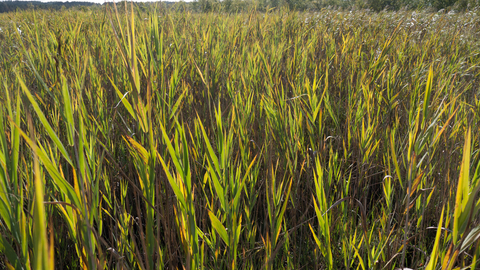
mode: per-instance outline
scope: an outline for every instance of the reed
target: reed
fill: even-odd
[[[131,3],[120,6],[106,5],[104,11],[25,11],[0,15],[0,131],[0,268],[13,269],[389,269],[407,267],[415,269],[477,269],[480,229],[478,189],[480,176],[479,126],[480,116],[480,19],[476,13],[448,14],[406,11],[373,13],[362,10],[349,12],[326,10],[314,13],[273,10],[264,13],[253,10],[239,14],[174,12],[159,4],[154,10],[141,11]]]

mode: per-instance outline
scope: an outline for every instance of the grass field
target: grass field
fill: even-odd
[[[392,269],[406,267],[417,269],[478,269],[480,226],[480,181],[480,17],[478,13],[445,14],[416,11],[383,12],[323,10],[315,13],[276,11],[232,14],[171,11],[161,8],[144,13],[128,5],[128,10],[117,10],[112,6],[104,11],[23,12],[0,14],[0,238],[0,269],[253,269]]]

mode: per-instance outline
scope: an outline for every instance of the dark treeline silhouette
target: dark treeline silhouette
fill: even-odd
[[[0,1],[0,13],[17,11],[18,10],[46,9],[47,10],[60,10],[63,8],[81,7],[82,6],[86,7],[95,6],[100,6],[99,4],[87,2],[50,2],[28,1]]]
[[[20,11],[23,10],[56,10],[69,9],[74,8],[84,10],[87,8],[90,9],[100,9],[105,4],[109,4],[113,5],[113,1],[107,1],[102,3],[84,2],[51,2],[29,1],[10,1],[12,0],[2,1],[0,0],[0,13]],[[165,7],[170,7],[175,5],[179,6],[187,3],[181,2],[160,1],[156,3],[154,2],[135,2],[135,6],[141,10],[145,10],[151,8],[160,3]],[[125,1],[116,1],[117,6],[119,7],[121,11]],[[192,6],[192,3],[188,3],[187,6],[189,5]],[[190,8],[191,11],[194,8]]]
[[[433,11],[454,9],[462,11],[467,10],[480,10],[480,0],[197,0],[192,2],[171,2],[167,1],[151,2],[135,2],[135,6],[140,10],[146,10],[152,8],[160,3],[165,7],[176,9],[190,10],[196,12],[208,12],[212,11],[225,12],[238,12],[251,10],[253,7],[259,11],[264,11],[270,8],[285,8],[302,11],[309,10],[313,11],[324,8],[345,9],[349,10],[354,9],[369,9],[373,11],[409,9],[428,9]],[[28,1],[8,1],[0,1],[0,13],[7,12],[13,12],[19,10],[31,10],[35,9],[58,10],[74,8],[84,9],[100,9],[102,4],[86,2],[50,2]],[[116,1],[118,5],[123,6],[125,1]],[[110,5],[114,3],[107,0]]]
[[[198,1],[181,4],[188,6],[196,11],[215,11],[220,10],[222,11],[233,12],[245,10],[250,10],[252,6],[261,11],[271,8],[287,8],[291,10],[296,10],[303,11],[307,10],[314,11],[325,8],[351,10],[358,9],[368,9],[377,12],[384,10],[396,10],[405,9],[412,10],[419,9],[435,11],[444,10],[444,11],[451,10],[463,11],[468,10],[474,10],[479,11],[480,5],[480,0],[196,0]]]

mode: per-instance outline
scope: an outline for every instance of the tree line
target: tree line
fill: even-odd
[[[344,9],[369,9],[373,11],[408,9],[428,9],[433,11],[446,10],[456,10],[460,11],[471,10],[480,10],[480,0],[197,0],[192,2],[171,2],[167,1],[163,2],[136,2],[135,4],[138,9],[143,10],[149,9],[159,4],[165,7],[176,9],[183,9],[198,12],[208,12],[212,11],[227,12],[236,12],[247,11],[254,8],[260,11],[265,11],[272,8],[287,8],[293,10],[305,11],[308,10],[313,11],[325,8]],[[50,2],[28,1],[16,1],[9,0],[5,1],[0,1],[0,13],[22,10],[42,9],[47,10],[79,9],[84,11],[89,10],[101,9],[104,5],[95,3],[83,2]],[[123,5],[123,2],[118,1],[116,5]]]
[[[64,9],[71,8],[91,7],[100,6],[99,4],[87,2],[50,2],[28,1],[0,1],[0,13],[13,12],[19,10],[33,10],[37,9],[50,10],[60,10]]]
[[[278,8],[285,7],[294,10],[319,10],[323,8],[347,9],[369,9],[378,12],[384,10],[417,9],[428,9],[433,11],[446,10],[456,10],[461,11],[477,9],[480,7],[480,0],[198,0],[190,4],[194,9],[200,11],[208,11],[222,9],[228,11],[248,10],[253,6],[260,10],[264,10],[270,8]]]

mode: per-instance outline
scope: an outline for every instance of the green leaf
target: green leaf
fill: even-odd
[[[120,91],[114,83],[112,79],[108,76],[107,76],[111,83],[117,94],[120,99],[119,103],[115,106],[117,107],[120,103],[121,102],[125,107],[130,114],[131,116],[135,118],[135,114],[130,103],[126,97],[130,92],[127,92],[124,94]]]
[[[71,102],[71,98],[69,92],[66,78],[65,78],[62,73],[61,79],[62,83],[62,92],[64,107],[64,114],[67,121],[67,135],[69,143],[69,145],[73,146],[74,144],[74,135],[75,127]]]
[[[439,248],[439,243],[441,236],[442,227],[443,221],[444,212],[444,208],[443,206],[441,215],[439,224],[438,224],[436,236],[434,246],[432,252],[430,256],[430,260],[425,270],[434,270],[436,266],[436,263],[438,259],[438,255],[437,255]]]
[[[316,246],[320,248],[322,245],[316,234],[311,225],[310,223],[309,226],[309,227],[311,231],[315,241],[315,243],[318,245]]]
[[[463,155],[460,172],[459,180],[457,188],[457,192],[456,197],[453,224],[453,243],[456,244],[461,233],[460,228],[463,224],[461,223],[465,222],[466,216],[464,213],[470,213],[470,209],[464,209],[467,203],[469,198],[469,174],[471,146],[471,129],[469,128],[465,138],[465,143],[463,151]]]
[[[34,222],[33,231],[33,255],[34,253],[33,262],[33,269],[49,269],[49,263],[48,246],[46,234],[46,218],[44,206],[44,185],[42,179],[43,175],[40,171],[38,157],[34,156],[34,184],[35,196],[33,210],[33,224]]]
[[[5,255],[6,256],[9,263],[12,264],[15,269],[25,269],[21,264],[21,262],[19,258],[12,247],[2,234],[0,234],[0,253]]]
[[[39,158],[42,163],[56,184],[62,192],[62,193],[67,195],[67,196],[73,203],[78,209],[82,209],[79,198],[77,196],[73,188],[64,178],[57,168],[57,165],[52,162],[49,158],[46,152],[34,142],[17,126],[16,127],[20,133],[20,134],[25,140],[30,147]]]
[[[212,224],[213,227],[224,241],[228,247],[229,245],[229,240],[227,232],[225,228],[217,217],[210,211],[208,213],[211,220]]]
[[[462,252],[466,250],[467,249],[480,238],[480,226],[477,226],[468,233],[470,234],[467,235],[462,243],[461,249],[460,252]]]
[[[289,197],[293,181],[291,178],[289,185],[289,186],[284,198],[282,199],[284,200],[283,205],[279,214],[277,217],[275,231],[275,236],[274,243],[277,243],[279,234],[281,229],[281,227],[280,229],[283,220],[283,216],[285,212],[287,204],[289,200]]]
[[[44,127],[48,134],[69,164],[73,166],[73,164],[65,148],[56,134],[43,113],[40,108],[39,106],[18,73],[16,72],[18,80],[20,84],[23,91],[29,100],[33,107],[43,126]]]
[[[211,177],[214,184],[215,190],[220,201],[222,208],[225,212],[227,208],[225,195],[225,191],[220,179],[221,175],[221,171],[218,159],[209,141],[208,137],[199,117],[197,116],[199,120],[198,122],[201,129],[208,152],[207,156],[209,165],[209,173]]]
[[[424,100],[423,105],[423,121],[421,122],[425,123],[427,121],[428,113],[428,107],[430,102],[430,98],[432,90],[433,80],[433,66],[431,66],[429,70],[426,87],[425,92]]]
[[[167,176],[167,178],[177,198],[180,202],[181,206],[185,210],[187,206],[186,201],[186,194],[184,194],[175,180],[170,172],[170,169],[157,151],[157,157],[161,163]],[[174,164],[176,169],[180,174],[185,175],[183,166],[180,163],[175,150],[172,145],[163,125],[160,122],[160,127],[164,141],[167,147],[167,149]]]

